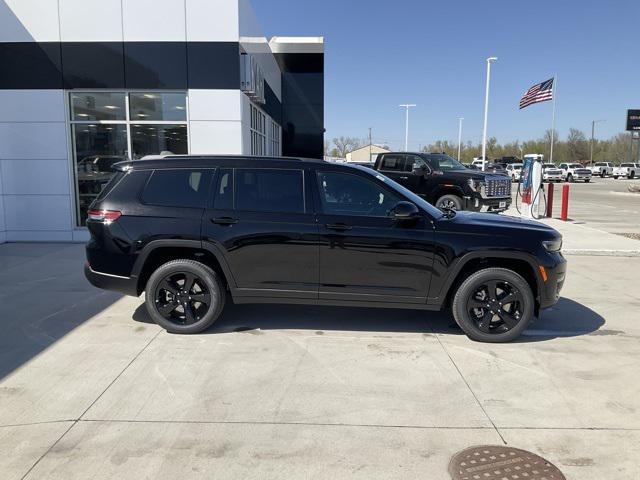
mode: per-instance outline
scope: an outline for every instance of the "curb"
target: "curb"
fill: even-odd
[[[599,256],[627,257],[640,257],[640,250],[606,250],[584,249],[563,249],[562,252],[565,255]]]

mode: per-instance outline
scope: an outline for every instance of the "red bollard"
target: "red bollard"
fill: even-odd
[[[562,194],[561,216],[560,219],[564,221],[568,221],[568,214],[569,192],[569,186],[570,185],[567,184],[563,185]]]
[[[546,218],[552,218],[553,207],[554,193],[554,184],[550,182],[548,185],[547,202]]]

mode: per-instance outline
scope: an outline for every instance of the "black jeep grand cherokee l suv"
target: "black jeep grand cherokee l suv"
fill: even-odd
[[[440,209],[500,212],[507,210],[511,204],[511,179],[504,174],[469,169],[451,157],[443,153],[430,153],[392,152],[378,155],[373,168],[405,187]]]
[[[274,158],[176,156],[115,164],[118,172],[89,209],[87,224],[92,237],[87,246],[86,276],[93,285],[135,296],[145,292],[146,305],[152,318],[169,332],[196,333],[208,328],[219,316],[228,295],[236,303],[291,303],[420,309],[434,312],[451,306],[456,321],[468,336],[479,341],[502,342],[518,337],[539,310],[557,302],[567,266],[560,251],[562,238],[555,230],[539,223],[504,216],[466,212],[440,211],[405,188],[370,169],[309,160]]]

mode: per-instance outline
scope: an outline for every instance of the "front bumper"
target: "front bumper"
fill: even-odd
[[[562,174],[548,174],[543,176],[543,180],[546,181],[562,181]]]
[[[464,196],[465,204],[465,210],[480,212],[492,212],[497,213],[505,211],[509,208],[512,202],[511,197],[484,198],[480,195],[473,196]]]
[[[588,174],[572,174],[572,177],[574,181],[579,181],[590,180],[592,177],[592,175]]]
[[[539,295],[539,308],[542,309],[548,308],[556,304],[560,297],[560,293],[565,282],[567,267],[567,261],[561,253],[553,253],[553,262],[550,264],[544,265],[545,272],[547,277],[546,281],[542,280]]]
[[[137,277],[125,277],[107,274],[95,271],[91,267],[87,261],[84,266],[84,274],[88,281],[94,286],[101,289],[113,291],[131,296],[138,296],[137,287]]]

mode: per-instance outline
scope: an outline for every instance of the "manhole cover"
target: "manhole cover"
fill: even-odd
[[[542,458],[530,452],[514,448],[501,446],[475,446],[462,451],[452,457],[449,467],[449,472],[453,480],[566,480],[565,476],[554,465]]]

